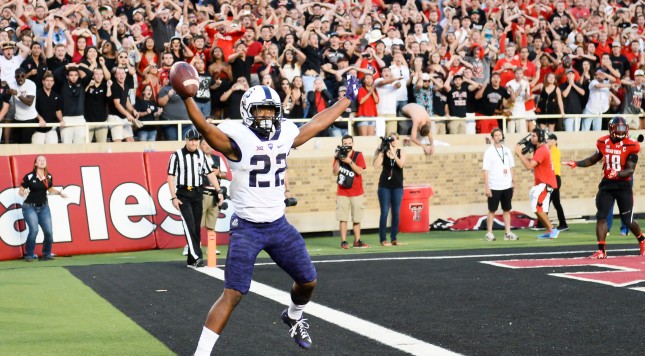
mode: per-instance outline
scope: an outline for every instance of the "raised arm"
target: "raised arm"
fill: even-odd
[[[228,136],[216,126],[208,123],[207,122],[204,116],[192,97],[184,99],[184,104],[187,110],[190,119],[198,130],[213,149],[220,152],[230,159],[239,159],[238,152],[234,149]]]
[[[169,4],[174,8],[172,15],[177,21],[179,21],[182,15],[182,9],[178,4],[171,0],[169,0],[165,2]],[[187,19],[183,20],[186,21]]]
[[[352,101],[346,97],[337,102],[332,106],[317,114],[308,122],[300,128],[300,134],[294,139],[293,147],[298,147],[306,142],[328,127],[343,114],[350,105]]]
[[[53,27],[50,27],[48,31],[47,36],[45,42],[45,54],[46,58],[50,58],[54,56],[53,37]],[[49,16],[50,20],[53,19],[53,16]]]
[[[155,13],[152,10],[152,8],[151,1],[145,1],[145,8],[148,19],[150,21],[154,20],[156,17]]]
[[[344,113],[346,109],[350,106],[351,102],[357,98],[358,90],[360,86],[356,77],[350,77],[347,81],[347,90],[346,97],[341,99],[332,106],[318,113],[308,122],[300,128],[300,134],[294,139],[293,147],[297,147],[303,144],[316,135],[327,128]]]

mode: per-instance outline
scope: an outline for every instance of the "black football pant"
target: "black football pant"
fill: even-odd
[[[202,194],[200,191],[196,190],[189,191],[184,189],[178,189],[177,194],[178,199],[181,201],[180,209],[185,236],[187,241],[188,249],[187,264],[190,265],[194,264],[198,259],[203,259],[202,251],[200,245],[200,226],[202,218]]]
[[[600,189],[596,196],[596,202],[597,212],[596,219],[601,220],[606,219],[608,215],[613,208],[614,200],[617,204],[619,210],[622,223],[628,227],[633,221],[633,205],[634,205],[632,189],[616,189],[610,190]]]
[[[561,175],[556,175],[557,184],[557,188],[554,188],[551,194],[551,202],[556,210],[560,228],[561,227],[566,227],[567,225],[566,220],[563,209],[561,203],[560,197],[561,179]]]

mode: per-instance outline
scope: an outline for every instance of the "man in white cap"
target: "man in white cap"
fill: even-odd
[[[15,76],[16,69],[19,68],[24,59],[28,57],[30,53],[30,49],[19,42],[17,44],[11,41],[1,42],[0,46],[2,53],[0,56],[0,82],[5,82],[10,89],[17,89],[18,85]],[[3,103],[0,109],[0,117],[13,118],[15,111],[15,98],[12,98],[9,102],[10,106],[7,112],[2,112],[4,105]],[[11,135],[11,128],[7,128],[4,131],[5,142],[8,142],[9,138]],[[16,46],[20,49],[17,55],[13,54]]]
[[[624,86],[625,94],[622,104],[621,111],[624,114],[633,114],[640,115],[641,118],[624,116],[624,117],[630,129],[638,129],[645,124],[645,120],[642,115],[643,111],[642,103],[645,95],[645,72],[639,69],[634,72],[634,80],[626,79],[621,80],[621,82]]]
[[[3,29],[3,32],[5,32],[8,34],[9,40],[14,41],[16,41],[16,32],[14,28],[10,26],[8,26]]]
[[[431,74],[427,73],[422,73],[421,78],[417,80],[413,88],[414,95],[416,103],[417,103],[424,107],[427,112],[432,116],[433,110],[433,88]]]
[[[21,42],[15,43],[11,41],[7,41],[0,44],[1,49],[2,47],[2,56],[0,56],[0,81],[6,81],[12,89],[17,87],[14,75],[15,71],[30,53],[30,49],[22,44]],[[20,49],[18,55],[14,55],[14,50],[16,46]]]
[[[139,26],[141,30],[142,35],[148,37],[152,35],[148,26],[145,20],[146,13],[144,8],[140,8],[133,10],[133,26]]]
[[[612,65],[612,67],[620,72],[620,78],[624,77],[625,73],[629,73],[631,65],[627,57],[622,54],[622,45],[618,39],[613,42],[612,46],[612,50],[610,56],[609,55]]]
[[[387,31],[387,37],[383,38],[383,42],[388,50],[390,50],[392,45],[392,44],[403,45],[405,44],[401,38],[400,39],[401,36],[398,28],[394,26],[390,26]]]

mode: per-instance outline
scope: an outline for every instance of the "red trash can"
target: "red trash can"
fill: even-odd
[[[404,189],[400,213],[400,217],[399,232],[429,232],[429,199],[433,194],[432,188],[428,185],[415,185],[413,186],[405,186]]]

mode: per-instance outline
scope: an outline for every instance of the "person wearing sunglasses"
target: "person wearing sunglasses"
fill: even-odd
[[[15,72],[16,89],[11,89],[7,92],[15,97],[15,121],[18,123],[38,123],[37,117],[38,115],[36,108],[36,104],[35,99],[37,88],[34,82],[26,78],[26,71],[22,68],[17,68]],[[31,139],[34,132],[34,127],[21,127],[12,129],[19,132],[14,136],[18,138],[18,143],[31,143]]]

